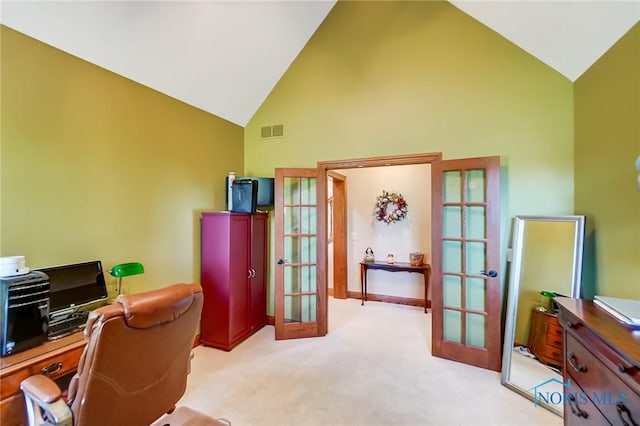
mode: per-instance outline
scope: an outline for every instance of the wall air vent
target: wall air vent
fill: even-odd
[[[280,125],[276,125],[272,126],[272,136],[275,137],[280,137],[284,136],[284,125],[282,124],[278,124]]]
[[[261,127],[261,139],[265,139],[276,138],[284,137],[284,124],[276,124],[278,125],[266,126]]]

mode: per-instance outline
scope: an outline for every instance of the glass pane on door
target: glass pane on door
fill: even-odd
[[[300,283],[300,279],[299,266],[291,266],[285,268],[284,275],[284,293],[289,294],[299,293],[301,288]]]
[[[466,271],[470,274],[480,274],[485,268],[486,261],[485,260],[485,253],[486,251],[484,242],[468,242],[465,244],[466,260]]]
[[[462,212],[460,206],[445,206],[443,213],[443,237],[462,237]]]
[[[460,241],[449,241],[445,240],[443,243],[443,272],[462,272],[462,257],[461,255],[462,245]]]
[[[299,307],[300,303],[299,302],[300,296],[293,296],[287,295],[289,296],[285,296],[284,303],[284,317],[286,323],[295,322],[301,322],[300,308]]]
[[[317,278],[316,274],[317,262],[316,246],[317,242],[316,232],[317,226],[316,187],[316,178],[290,177],[285,177],[283,182],[284,192],[284,233],[283,237],[285,261],[283,265],[284,271],[284,311],[285,323],[300,322],[315,322],[317,318]]]
[[[469,238],[477,238],[481,239],[486,238],[486,234],[485,223],[486,218],[485,207],[481,206],[471,206],[466,209],[466,228],[465,235]]]
[[[465,297],[467,308],[471,310],[481,311],[482,312],[486,311],[486,305],[485,301],[486,291],[486,279],[469,277],[466,280],[466,293]]]
[[[311,322],[315,321],[316,317],[316,309],[317,305],[316,300],[316,295],[302,295],[301,298],[301,322]]]
[[[462,301],[461,297],[462,293],[462,282],[461,277],[452,275],[443,275],[443,290],[444,306],[459,308],[462,307]]]
[[[478,169],[476,170],[467,170],[465,173],[465,202],[485,202],[485,171],[482,169]]]
[[[316,267],[307,265],[301,267],[301,292],[308,293],[315,293],[316,291],[317,280],[316,273]]]
[[[461,186],[461,178],[462,176],[460,171],[448,171],[443,174],[443,203],[454,202],[460,202]]]
[[[315,263],[316,257],[316,236],[304,236],[300,238],[300,247],[301,251],[300,260],[303,263]]]
[[[443,323],[444,333],[444,339],[450,341],[458,343],[462,343],[462,336],[461,332],[462,328],[462,317],[461,312],[456,310],[444,309]]]
[[[467,313],[466,316],[466,330],[465,334],[466,338],[466,344],[469,345],[483,348],[485,345],[485,316],[477,314]]]
[[[486,235],[485,170],[471,170],[448,171],[443,174],[442,236],[443,240],[442,259],[443,289],[443,340],[478,347],[485,347],[485,298],[486,292],[485,279],[481,274],[486,268]]]

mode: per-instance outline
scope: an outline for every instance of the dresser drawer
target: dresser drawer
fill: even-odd
[[[528,346],[532,353],[543,363],[555,366],[562,366],[563,362],[562,341],[562,329],[559,324],[555,315],[535,309],[532,312],[529,334]]]
[[[617,373],[608,368],[575,338],[570,334],[566,335],[566,364],[565,371],[606,417],[611,420],[615,419],[614,424],[624,424],[621,418],[630,425],[629,418],[633,419],[634,423],[640,424],[640,396],[629,386],[617,377]]]
[[[23,395],[20,393],[0,401],[0,424],[3,426],[21,426],[27,424],[25,407]]]
[[[542,357],[546,362],[561,366],[563,363],[563,353],[562,349],[554,346],[546,346],[542,354]]]
[[[600,411],[596,407],[591,400],[586,397],[586,393],[578,386],[573,383],[571,391],[565,395],[564,404],[564,426],[571,426],[575,425],[584,426],[597,426],[608,425],[609,423]]]
[[[546,344],[553,347],[558,348],[560,353],[562,352],[562,335],[557,335],[554,333],[548,333],[546,337]]]
[[[561,342],[563,335],[563,330],[561,326],[558,323],[556,318],[553,319],[553,320],[549,322],[547,332],[549,336],[554,336],[560,340]]]
[[[77,369],[80,358],[84,348],[80,347],[46,359],[32,365],[31,370],[31,375],[42,374],[54,380],[69,373],[73,372]]]
[[[0,399],[4,400],[6,398],[12,395],[16,394],[20,392],[19,386],[21,381],[25,379],[30,376],[29,368],[24,368],[2,378],[0,385]]]

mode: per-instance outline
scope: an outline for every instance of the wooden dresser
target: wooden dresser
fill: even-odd
[[[634,332],[594,305],[592,301],[564,298],[555,298],[559,310],[558,319],[564,330],[564,363],[563,376],[564,382],[570,381],[565,389],[564,408],[564,425],[640,425],[640,331]]]
[[[26,425],[26,414],[23,396],[20,389],[20,382],[31,375],[44,374],[58,383],[61,389],[65,389],[71,376],[76,372],[80,357],[86,344],[82,331],[56,340],[49,341],[27,350],[0,359],[0,425],[5,426]]]
[[[554,366],[562,366],[563,362],[563,347],[562,343],[563,337],[562,327],[560,326],[556,315],[533,309],[531,319],[528,344],[530,351],[543,363]]]

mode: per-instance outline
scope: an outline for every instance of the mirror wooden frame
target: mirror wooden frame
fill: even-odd
[[[585,216],[578,215],[534,216],[519,215],[514,217],[513,223],[512,256],[510,267],[510,275],[507,299],[507,310],[505,320],[505,327],[502,368],[501,383],[505,386],[534,402],[534,394],[512,382],[511,377],[512,356],[515,340],[516,324],[518,301],[523,268],[525,240],[525,226],[527,222],[535,221],[540,222],[571,222],[575,224],[573,247],[573,257],[571,291],[570,298],[581,298],[582,291],[581,278],[583,253],[584,249]],[[561,416],[563,415],[561,407],[549,404],[538,399],[535,403]]]

